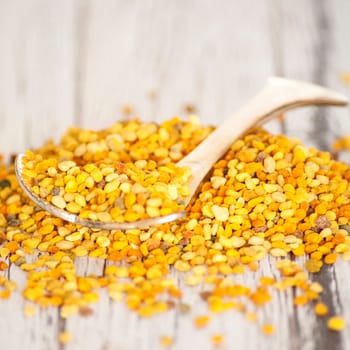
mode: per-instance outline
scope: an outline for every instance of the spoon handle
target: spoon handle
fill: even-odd
[[[176,164],[181,167],[190,167],[193,175],[189,186],[191,194],[188,198],[188,203],[198,187],[215,162],[227,151],[232,144],[234,140],[252,128],[270,119],[282,111],[301,106],[310,105],[320,105],[324,104],[329,105],[342,106],[347,104],[347,98],[341,94],[317,85],[276,77],[271,77],[260,93],[218,127],[198,146],[190,153]]]

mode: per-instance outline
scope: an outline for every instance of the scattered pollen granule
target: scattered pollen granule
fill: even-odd
[[[273,335],[271,334],[275,333],[275,329],[274,325],[270,324],[265,324],[264,326],[263,324],[262,330],[265,334],[269,335]]]
[[[336,151],[346,151],[350,150],[350,135],[346,135],[344,136],[343,136],[334,141],[333,145],[333,149]]]
[[[257,314],[252,312],[247,312],[245,315],[245,317],[248,321],[252,322],[256,322],[257,320]]]
[[[167,348],[173,345],[173,338],[169,336],[163,336],[160,338],[160,342],[163,347]]]
[[[328,314],[328,309],[327,305],[326,305],[323,303],[319,302],[315,305],[314,310],[315,314],[319,316],[324,316]]]
[[[210,317],[208,316],[199,316],[194,319],[194,323],[197,328],[202,328],[206,326],[210,321]]]
[[[121,110],[124,115],[129,116],[133,113],[134,113],[134,109],[132,105],[130,104],[124,104],[121,109]]]
[[[342,83],[346,85],[350,85],[350,73],[348,72],[344,72],[340,75],[340,79]]]
[[[346,322],[344,318],[337,316],[333,316],[328,319],[327,324],[328,328],[334,331],[340,331],[344,329],[346,325]]]
[[[69,343],[72,339],[72,334],[66,331],[59,333],[58,339],[61,344],[65,344]]]
[[[36,312],[36,307],[33,305],[26,305],[24,308],[24,313],[26,317],[29,317],[33,316]]]
[[[215,334],[211,337],[211,341],[214,346],[219,346],[223,344],[224,340],[224,336],[221,334]]]

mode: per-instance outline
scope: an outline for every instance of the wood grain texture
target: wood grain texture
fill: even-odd
[[[49,136],[57,139],[69,125],[76,124],[91,128],[102,128],[123,117],[120,109],[126,102],[134,106],[135,114],[144,120],[164,120],[176,114],[183,115],[185,103],[193,104],[204,122],[218,124],[258,91],[271,74],[321,83],[350,95],[350,88],[341,84],[339,77],[342,72],[350,71],[350,21],[350,4],[348,0],[293,0],[251,0],[241,1],[179,0],[175,1],[153,0],[138,1],[106,0],[62,0],[54,2],[47,0],[0,0],[0,121],[2,126],[0,150],[6,154],[41,145]],[[259,322],[255,325],[248,323],[241,313],[233,311],[214,316],[206,330],[196,330],[193,325],[193,316],[207,313],[205,304],[197,294],[205,286],[185,287],[182,275],[175,275],[184,293],[183,302],[192,306],[192,312],[184,314],[175,309],[151,319],[139,319],[135,314],[128,312],[123,304],[110,301],[103,290],[99,302],[92,306],[94,313],[91,317],[73,316],[64,321],[55,308],[42,309],[29,319],[22,314],[26,304],[20,293],[25,284],[25,274],[15,266],[11,266],[9,274],[20,286],[9,301],[0,301],[0,324],[1,348],[12,350],[22,349],[49,350],[95,349],[102,350],[138,350],[161,349],[159,337],[164,334],[175,338],[173,349],[212,349],[210,338],[215,333],[225,333],[225,341],[221,349],[291,349],[350,349],[350,331],[336,334],[326,330],[325,321],[315,318],[310,307],[294,309],[292,292],[282,293],[274,292],[273,302],[259,312]],[[284,124],[270,123],[268,129],[299,137],[305,142],[325,149],[335,137],[350,131],[349,109],[323,108],[310,108],[288,114]],[[324,297],[334,314],[342,314],[350,321],[350,301],[349,264],[339,261],[335,267],[326,268],[316,277],[325,287]],[[273,259],[265,259],[257,272],[235,277],[238,282],[253,286],[261,275],[277,275]],[[102,275],[108,262],[84,258],[76,262],[80,275],[91,273]],[[278,332],[272,337],[263,336],[259,328],[266,322],[278,324]],[[58,334],[64,329],[73,334],[73,341],[63,346],[57,342]]]
[[[258,29],[266,26],[265,8],[262,2],[244,1],[238,8],[235,2],[223,1],[220,6],[212,8],[212,1],[145,1],[141,7],[138,1],[105,1],[102,7],[99,1],[90,1],[85,50],[89,53],[85,61],[85,88],[82,92],[83,124],[90,127],[109,124],[118,117],[122,104],[129,102],[134,105],[136,113],[143,119],[163,120],[175,114],[184,114],[183,108],[185,103],[191,103],[198,107],[198,111],[205,122],[217,123],[229,114],[263,85],[267,76],[272,73],[268,37]],[[151,91],[157,96],[151,100],[148,95]],[[258,62],[255,58],[262,56],[267,58]],[[237,67],[245,67],[238,71]]]
[[[340,13],[347,13],[349,5],[346,1],[336,1],[332,2],[322,1],[310,1],[306,3],[301,1],[290,2],[286,1],[270,1],[270,17],[271,35],[276,74],[296,79],[301,79],[315,82],[335,89],[344,93],[348,93],[347,88],[340,82],[340,74],[349,70],[349,65],[344,58],[349,56],[346,33],[350,30]],[[348,127],[347,119],[349,114],[348,110],[344,109],[322,108],[308,108],[288,114],[285,123],[285,131],[288,135],[300,137],[305,144],[316,146],[322,149],[328,149],[334,140],[335,135],[339,136],[339,125],[345,132]]]
[[[73,27],[73,11],[70,1],[61,1],[55,4],[44,0],[37,0],[26,2],[16,1],[1,2],[0,23],[1,71],[0,97],[1,111],[1,122],[4,127],[2,136],[0,141],[2,152],[18,152],[25,147],[37,147],[45,140],[51,137],[57,137],[73,122],[73,93],[74,83],[72,54],[73,44],[71,34]]]

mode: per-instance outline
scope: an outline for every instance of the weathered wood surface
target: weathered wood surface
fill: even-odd
[[[342,84],[339,78],[342,72],[350,71],[350,2],[346,0],[296,0],[194,1],[184,1],[61,0],[55,2],[47,0],[0,0],[0,118],[1,126],[0,151],[8,155],[41,144],[47,138],[58,138],[69,125],[76,124],[91,128],[102,128],[123,117],[120,106],[131,103],[140,119],[160,121],[176,114],[184,115],[184,104],[192,103],[204,122],[217,124],[260,89],[269,75],[278,75],[320,83],[349,94],[350,89]],[[350,329],[338,334],[328,331],[323,320],[316,319],[310,308],[293,308],[291,294],[275,294],[272,303],[260,313],[260,323],[271,322],[278,325],[278,332],[272,337],[263,336],[258,327],[250,324],[239,313],[229,312],[213,317],[213,322],[204,330],[193,329],[192,317],[206,312],[204,303],[200,301],[197,292],[200,288],[185,287],[184,301],[192,305],[192,313],[184,315],[174,310],[151,319],[140,319],[121,304],[111,302],[104,293],[94,308],[94,316],[85,318],[76,315],[64,321],[56,309],[42,310],[31,318],[25,318],[23,312],[24,302],[19,292],[8,301],[0,303],[0,325],[1,349],[23,349],[52,350],[91,349],[112,350],[160,348],[159,337],[166,334],[175,338],[174,349],[211,349],[210,336],[216,333],[225,333],[224,349],[350,349]],[[290,113],[282,126],[273,121],[267,126],[272,130],[300,137],[305,143],[327,148],[335,137],[350,131],[349,109],[309,108]],[[340,262],[315,277],[325,286],[324,294],[332,313],[342,314],[350,321],[350,265]],[[260,274],[276,274],[272,261],[265,260],[257,273],[248,273],[238,278],[243,282],[253,286]],[[91,273],[103,274],[104,261],[84,259],[78,265],[82,274]],[[72,342],[64,346],[58,343],[57,336],[63,329],[74,333]],[[24,274],[12,265],[9,275],[23,287],[25,280]],[[178,276],[179,284],[183,286],[183,277]]]

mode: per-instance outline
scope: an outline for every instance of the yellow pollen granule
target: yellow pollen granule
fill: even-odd
[[[63,161],[58,163],[55,176],[48,174],[45,167],[47,160],[39,153],[27,151],[23,162],[25,171],[34,164],[37,171],[36,178],[44,179],[38,184],[34,178],[23,173],[23,179],[32,190],[38,188],[39,195],[56,207],[92,220],[99,220],[104,222],[119,221],[134,221],[167,214],[182,210],[183,206],[181,202],[189,192],[186,185],[191,175],[189,169],[178,168],[174,163],[169,162],[158,167],[154,160],[148,160],[142,167],[130,162],[125,163],[119,162],[115,164],[111,161],[109,153],[105,154],[107,158],[99,160],[99,165],[87,163],[84,156],[79,161],[79,166],[73,161]],[[52,187],[51,180],[48,184],[46,180],[56,179],[56,186]],[[85,182],[77,178],[87,174]],[[227,220],[220,214],[220,221]],[[115,209],[119,210],[116,216]],[[63,179],[62,183],[57,181]]]
[[[323,303],[320,302],[315,305],[314,310],[315,314],[317,314],[319,316],[324,316],[328,314],[328,307]]]
[[[197,328],[202,328],[204,327],[209,323],[210,319],[208,316],[199,316],[194,319],[194,323]]]
[[[163,347],[168,347],[172,346],[173,342],[173,338],[168,336],[163,336],[160,338],[160,342]]]
[[[334,317],[330,317],[327,321],[327,327],[332,330],[335,331],[340,331],[344,329],[346,325],[346,322],[344,318],[337,316],[332,316]]]
[[[224,340],[224,336],[221,334],[214,334],[211,338],[211,340],[214,346],[218,346],[222,344]]]
[[[24,309],[24,313],[26,317],[30,317],[34,315],[36,311],[36,309],[34,305],[26,305]]]
[[[72,339],[72,334],[70,332],[64,331],[66,332],[61,332],[59,335],[59,341],[61,344],[65,344],[70,342]]]
[[[263,324],[262,330],[265,334],[269,335],[273,335],[271,334],[275,333],[275,329],[274,325],[270,324],[265,324],[264,326]]]

